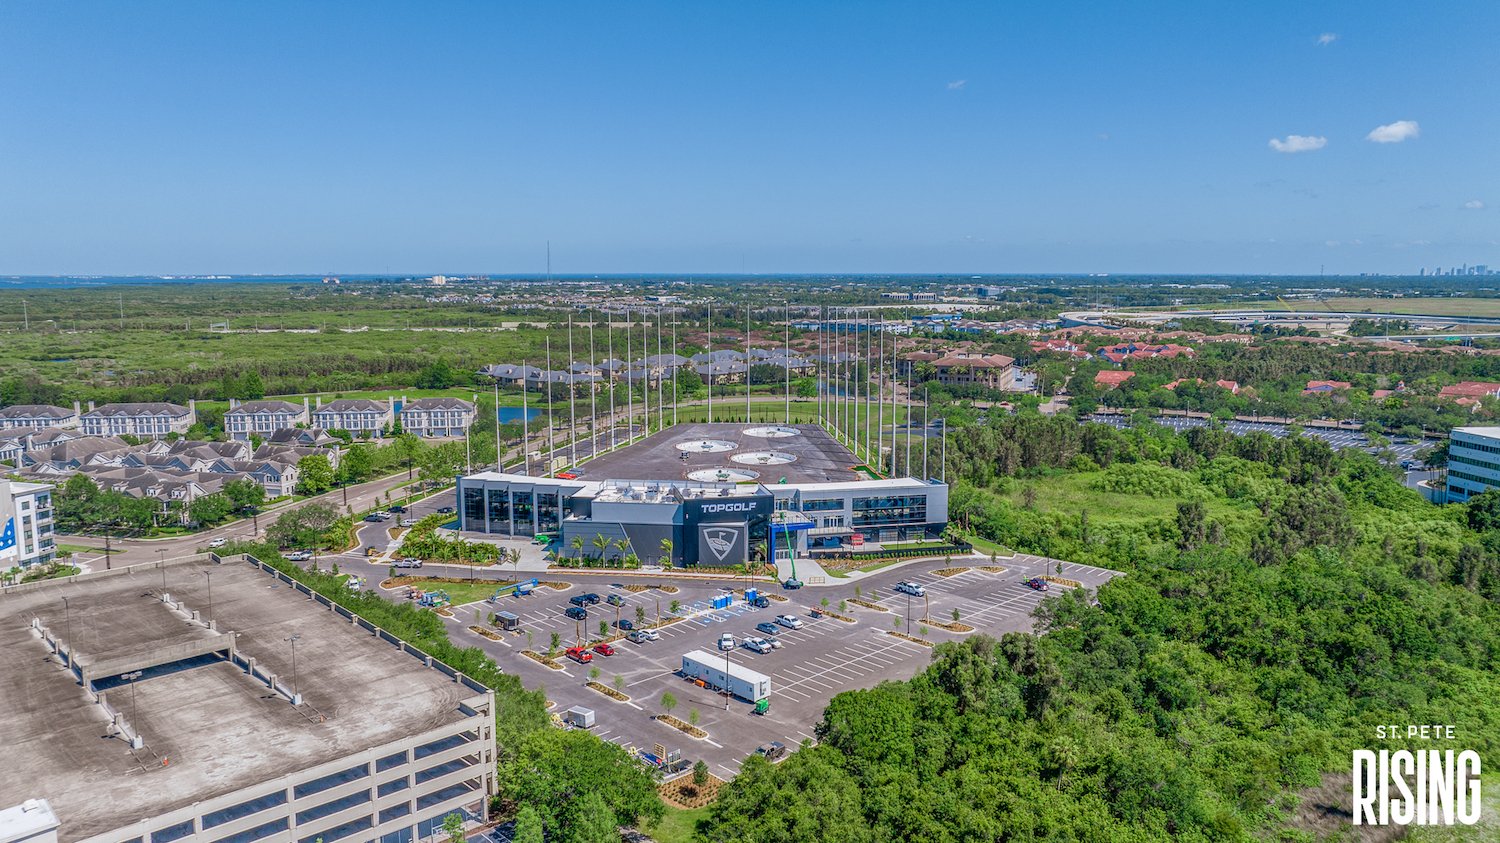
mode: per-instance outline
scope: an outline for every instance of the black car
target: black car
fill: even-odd
[[[385,520],[380,515],[371,513],[373,514],[368,515],[363,518],[364,522],[379,523]]]
[[[570,618],[577,620],[587,620],[587,613],[586,609],[576,606],[565,609],[565,615]]]
[[[792,590],[799,589],[803,587],[802,581],[793,578],[789,578],[782,583],[784,589]]]
[[[616,624],[617,628],[622,631],[628,632],[634,630],[634,623],[628,619],[621,619]]]
[[[569,599],[570,604],[577,607],[583,607],[589,604],[589,601],[587,600],[585,595],[577,595]]]
[[[455,512],[454,507],[450,506],[444,506],[439,508],[435,511],[440,514],[451,514]]]
[[[592,605],[600,603],[601,599],[599,595],[594,593],[586,593],[579,596],[588,604]]]
[[[402,513],[406,512],[406,506],[399,504],[394,504],[388,507],[388,511],[394,513]]]

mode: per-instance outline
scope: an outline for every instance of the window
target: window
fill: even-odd
[[[209,829],[276,806],[285,804],[287,800],[286,790],[280,790],[230,807],[204,814],[202,818],[202,829]]]
[[[321,833],[302,838],[300,843],[313,843],[320,839],[325,843],[331,843],[372,826],[372,817],[365,816],[328,830]]]
[[[185,838],[193,834],[195,825],[191,819],[182,823],[152,832],[150,836],[152,843],[167,843]]]
[[[328,816],[354,806],[371,800],[370,790],[364,790],[336,799],[297,813],[296,818],[299,825]]]
[[[367,765],[359,765],[346,770],[332,774],[298,785],[294,789],[294,798],[300,799],[323,791],[344,783],[350,782],[369,775]]]
[[[407,788],[411,785],[406,777],[398,778],[380,784],[377,789],[377,795],[383,797]]]
[[[834,510],[840,510],[844,508],[844,503],[842,499],[822,499],[818,500],[804,500],[802,503],[802,512],[816,512]]]
[[[383,824],[387,822],[400,817],[409,815],[411,811],[410,803],[403,803],[383,810],[379,813],[379,823]]]
[[[463,759],[456,759],[418,772],[414,777],[417,784],[422,784],[436,778],[464,769],[470,764]]]
[[[376,772],[382,772],[407,763],[407,753],[404,751],[392,755],[381,758],[376,761]]]
[[[854,526],[864,526],[886,524],[925,523],[927,519],[925,495],[907,495],[863,498],[854,498],[853,503],[854,516],[852,522]]]
[[[436,753],[462,745],[473,740],[472,734],[466,733],[460,733],[417,747],[413,753],[413,759],[421,759]]]
[[[412,830],[408,827],[385,835],[381,837],[379,843],[410,843],[413,839]]]
[[[284,817],[249,830],[218,839],[213,843],[250,843],[287,830],[290,822]]]

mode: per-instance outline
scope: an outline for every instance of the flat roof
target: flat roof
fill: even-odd
[[[793,483],[766,486],[773,492],[781,488],[793,489],[804,493],[811,492],[875,491],[909,489],[915,490],[929,488],[932,484],[912,477],[898,478],[866,479],[852,481],[821,483]]]
[[[0,768],[0,805],[46,797],[60,822],[60,840],[77,840],[464,719],[459,704],[477,694],[373,635],[278,579],[243,561],[170,563],[165,571],[171,597],[206,613],[211,578],[214,622],[223,633],[233,632],[238,653],[292,684],[290,636],[297,633],[297,683],[305,701],[300,710],[222,658],[207,655],[149,669],[135,684],[136,702],[123,686],[107,692],[108,700],[141,731],[146,749],[132,752],[126,740],[110,736],[106,715],[29,627],[33,618],[74,644],[85,667],[147,648],[215,635],[171,611],[160,599],[162,573],[155,567],[11,590],[0,596],[0,677],[0,746],[7,748],[7,763]]]
[[[851,481],[863,478],[852,469],[862,462],[819,426],[810,424],[784,425],[773,423],[683,423],[652,435],[641,441],[583,462],[573,470],[584,480],[597,481],[618,478],[636,478],[670,481],[688,481],[690,472],[718,469],[757,473],[756,481],[766,485],[777,484],[784,476],[787,483],[809,483]],[[744,456],[756,452],[774,452],[794,457],[794,461],[776,464],[735,461],[734,456]],[[704,440],[718,440],[734,444],[734,449],[721,451],[679,450],[678,445]],[[770,437],[750,435],[745,431],[770,427],[790,427],[798,431],[796,436]]]
[[[1496,438],[1500,438],[1500,426],[1466,426],[1454,428],[1452,432],[1459,432],[1467,434]]]

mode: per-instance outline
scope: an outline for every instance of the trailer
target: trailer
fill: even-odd
[[[771,692],[770,677],[729,661],[726,674],[726,658],[722,655],[716,655],[694,649],[682,656],[681,675],[718,691],[726,690],[734,697],[753,703],[768,699]]]
[[[502,630],[509,631],[513,631],[518,629],[520,624],[520,618],[516,615],[507,611],[495,612],[495,618],[494,625]]]
[[[563,721],[577,728],[590,729],[594,727],[596,722],[595,712],[591,709],[580,706],[573,706],[566,711],[563,716]]]

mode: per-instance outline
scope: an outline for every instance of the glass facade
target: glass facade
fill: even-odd
[[[545,493],[538,493],[536,500],[538,527],[538,532],[556,532],[560,530],[560,512],[559,495],[553,491]]]
[[[514,525],[513,535],[524,536],[532,536],[535,532],[532,521],[534,514],[534,496],[532,492],[519,492],[513,491],[511,495],[513,501]]]
[[[889,496],[854,498],[852,502],[853,516],[853,525],[857,527],[899,524],[921,524],[927,522],[926,495]]]
[[[483,530],[485,514],[484,507],[484,489],[466,486],[463,491],[462,502],[465,526],[470,530]]]

